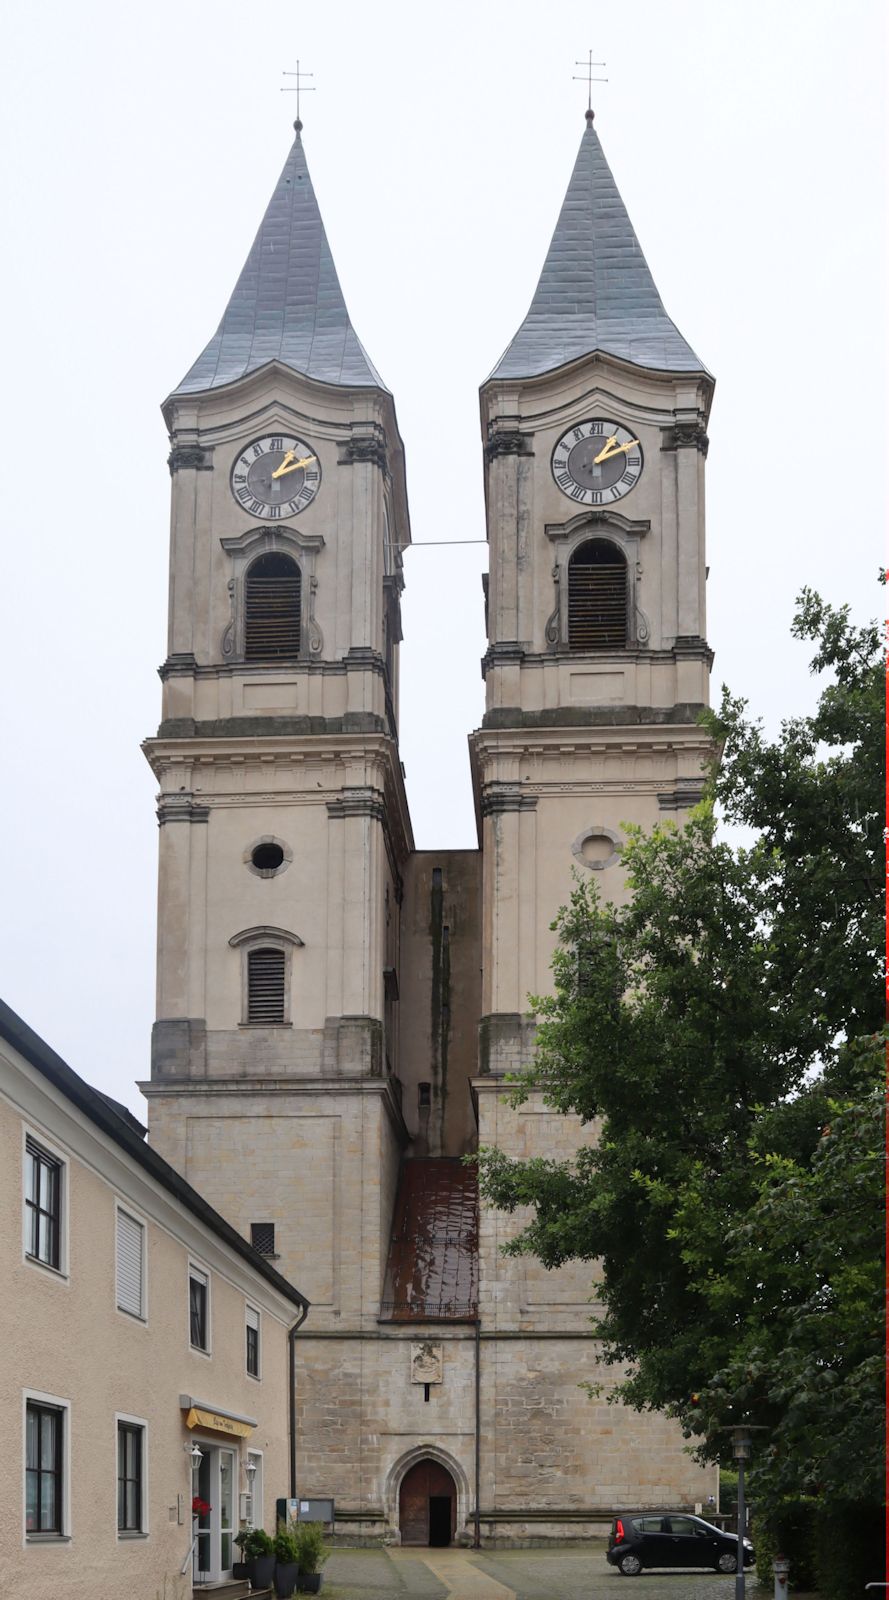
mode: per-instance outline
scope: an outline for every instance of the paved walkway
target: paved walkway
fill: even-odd
[[[735,1578],[688,1572],[645,1573],[638,1579],[624,1579],[606,1563],[604,1540],[586,1547],[568,1546],[529,1549],[485,1550],[397,1548],[335,1549],[326,1566],[322,1595],[328,1600],[452,1600],[634,1600],[733,1600]],[[772,1588],[762,1589],[751,1574],[747,1577],[748,1600],[771,1600]],[[807,1600],[799,1593],[793,1600]]]

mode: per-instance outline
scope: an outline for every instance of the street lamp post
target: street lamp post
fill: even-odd
[[[766,1431],[763,1425],[747,1424],[741,1424],[730,1427],[733,1456],[738,1468],[738,1561],[735,1583],[735,1600],[745,1600],[746,1586],[744,1559],[744,1539],[746,1531],[746,1510],[744,1490],[744,1474],[745,1462],[750,1458],[753,1440],[751,1436],[754,1431]]]

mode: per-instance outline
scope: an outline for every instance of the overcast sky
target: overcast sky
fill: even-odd
[[[86,1078],[144,1112],[134,1081],[147,1076],[154,994],[156,837],[154,781],[138,745],[158,724],[166,626],[169,484],[161,404],[215,330],[291,143],[295,97],[278,92],[298,57],[316,76],[303,105],[307,156],[354,328],[394,394],[404,440],[414,541],[484,538],[478,388],[521,322],[534,289],[584,128],[585,88],[571,79],[590,46],[610,81],[593,87],[599,135],[669,314],[717,378],[708,467],[709,639],[716,652],[713,693],[726,681],[771,725],[813,703],[806,648],[788,639],[795,592],[808,582],[864,620],[882,605],[875,579],[885,521],[885,0],[640,0],[634,4],[457,0],[438,8],[391,0],[306,6],[278,0],[152,0],[151,5],[5,1],[3,506],[6,556],[3,828],[5,866],[1,994]],[[407,553],[400,730],[417,845],[474,846],[466,736],[482,715],[484,545]]]

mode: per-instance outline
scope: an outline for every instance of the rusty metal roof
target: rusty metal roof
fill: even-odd
[[[478,1192],[476,1172],[457,1158],[410,1158],[403,1163],[398,1185],[381,1315],[397,1321],[454,1320],[476,1317],[478,1294]]]

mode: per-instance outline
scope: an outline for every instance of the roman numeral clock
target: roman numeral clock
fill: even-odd
[[[644,463],[640,444],[625,427],[611,420],[595,418],[575,425],[560,438],[553,451],[551,469],[556,485],[573,501],[587,505],[607,505],[622,499],[640,480]]]
[[[231,471],[231,490],[238,503],[253,516],[274,520],[292,517],[305,509],[316,496],[321,482],[320,464],[310,445],[295,436],[275,435],[255,439],[237,456]]]

